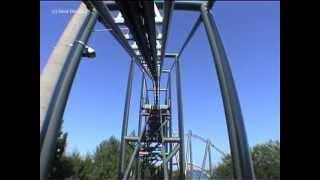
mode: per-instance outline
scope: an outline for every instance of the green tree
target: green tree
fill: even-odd
[[[93,179],[116,179],[117,177],[117,167],[119,151],[120,144],[118,140],[114,137],[113,136],[108,139],[104,141],[97,147],[96,151],[93,156],[94,163],[92,164],[94,165],[93,172]]]
[[[232,155],[228,154],[222,158],[222,162],[218,164],[218,166],[213,170],[214,174],[214,178],[211,179],[214,179],[222,180],[225,179],[231,179],[233,178],[233,174],[232,163],[231,156]]]
[[[60,130],[58,137],[56,146],[56,150],[52,163],[48,176],[48,179],[51,180],[57,180],[64,179],[69,177],[73,174],[72,169],[72,165],[70,161],[64,156],[67,138],[67,133],[64,133]]]
[[[101,142],[96,149],[95,153],[91,155],[88,153],[85,157],[81,156],[79,152],[75,151],[68,155],[67,156],[64,152],[66,144],[67,133],[63,134],[61,131],[59,138],[58,137],[57,149],[54,162],[53,167],[51,171],[49,180],[59,180],[63,179],[68,180],[102,180],[117,179],[119,150],[120,148],[120,142],[113,136],[108,139]],[[127,146],[126,157],[125,161],[127,165],[133,151],[130,145]]]
[[[94,178],[93,175],[94,166],[93,161],[93,157],[89,154],[88,153],[82,161],[82,168],[83,166],[82,172],[84,176],[82,177],[86,180],[92,180]]]
[[[93,165],[91,156],[88,153],[85,158],[81,157],[81,156],[79,152],[75,151],[70,155],[66,156],[65,157],[70,164],[71,164],[72,170],[72,175],[68,178],[65,179],[67,180],[91,180],[92,178]]]
[[[252,153],[252,157],[255,171],[256,179],[267,180],[275,180],[280,179],[280,142],[278,141],[268,141],[267,143],[261,144],[256,145],[253,149]]]
[[[93,156],[93,170],[92,177],[94,180],[111,179],[117,179],[119,155],[120,149],[120,142],[113,136],[111,136],[108,140],[104,140],[97,148]],[[126,151],[126,155],[125,164],[128,164],[129,160],[132,154],[133,150],[130,146],[131,145],[127,145]],[[133,170],[134,166],[132,166]]]
[[[257,180],[276,180],[280,179],[280,142],[278,141],[274,141],[270,140],[268,142],[254,146],[252,150],[251,149],[251,154],[253,162],[255,176]],[[232,162],[230,154],[229,154],[223,158],[221,163],[219,163],[217,167],[214,170],[214,178],[217,179],[232,179],[233,175]]]

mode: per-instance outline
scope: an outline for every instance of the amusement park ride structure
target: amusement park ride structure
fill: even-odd
[[[97,21],[101,23],[105,28],[110,29],[110,32],[131,57],[122,128],[118,170],[118,179],[144,179],[148,176],[153,179],[172,179],[173,169],[178,170],[180,179],[190,179],[188,173],[196,167],[192,161],[191,136],[203,140],[206,144],[204,162],[209,158],[209,170],[207,174],[211,175],[211,148],[216,148],[211,142],[191,133],[187,135],[187,146],[185,150],[182,97],[181,90],[180,63],[181,55],[200,24],[203,23],[205,28],[212,53],[221,91],[225,112],[235,179],[240,180],[254,179],[253,169],[247,141],[245,129],[239,102],[231,71],[226,54],[210,9],[213,7],[214,1],[145,1],[141,0],[133,1],[103,1],[91,0],[82,2],[66,27],[51,55],[40,79],[40,180],[46,180],[54,152],[57,136],[72,83],[82,57],[95,57],[95,52],[87,44],[89,38]],[[174,10],[190,11],[199,12],[199,16],[179,52],[171,53],[166,51],[167,41],[171,21],[171,17]],[[137,136],[127,134],[132,84],[135,65],[142,71],[139,115]],[[172,75],[175,71],[175,78],[177,99],[178,123],[178,135],[172,135],[172,124],[175,119],[172,116]],[[133,146],[133,151],[127,164],[125,164],[126,149]],[[164,69],[164,61],[171,61],[171,68]],[[160,78],[166,75],[166,83],[161,83]],[[145,170],[153,168],[149,175],[145,175]],[[147,86],[147,81],[152,82],[152,87]],[[123,31],[125,26],[129,31]]]

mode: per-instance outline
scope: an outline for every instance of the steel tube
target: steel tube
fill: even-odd
[[[143,58],[148,66],[149,69],[152,76],[155,81],[157,80],[156,68],[155,64],[151,59],[152,54],[149,47],[147,46],[149,45],[148,40],[146,36],[146,33],[145,28],[143,24],[144,17],[143,16],[139,10],[141,8],[138,1],[125,1],[117,0],[116,2],[118,5],[123,17],[125,18],[126,24],[130,30],[130,31],[136,42]]]
[[[168,86],[169,92],[168,92],[169,94],[169,98],[168,98],[170,114],[169,119],[169,137],[172,137],[172,118],[171,103],[171,72],[169,75],[169,80],[168,78],[169,84],[169,88]],[[172,179],[173,163],[172,157],[169,162],[169,178]],[[172,152],[172,143],[170,143],[169,146],[169,152]]]
[[[44,145],[44,147],[40,153],[40,180],[46,180],[48,177],[49,171],[51,167],[51,163],[55,153],[55,145],[57,141],[56,138],[57,138],[59,134],[59,130],[61,129],[62,121],[62,119],[55,121],[54,121],[50,123],[50,129],[49,127],[47,138],[45,138]],[[47,142],[45,141],[49,141],[49,143]]]
[[[149,94],[147,90],[145,90],[144,94],[145,92],[145,102],[143,103],[148,104],[149,104]],[[148,89],[146,78],[144,78],[145,89]]]
[[[190,133],[189,139],[190,137],[189,141],[189,145],[190,157],[190,164],[191,162],[190,166],[191,164],[190,168],[191,174],[193,170],[193,160],[192,155],[193,157],[192,150],[192,132],[190,129],[189,133]]]
[[[174,148],[173,150],[167,157],[164,161],[164,163],[168,163],[168,161],[172,159],[175,155],[181,148],[181,145],[177,144]]]
[[[200,136],[195,134],[191,134],[191,136],[204,142],[205,143],[208,141],[204,138]]]
[[[194,25],[187,38],[180,50],[178,54],[178,57],[179,59],[184,50],[187,45],[191,39],[198,28],[201,22],[201,14],[197,19]]]
[[[164,139],[164,135],[163,120],[161,111],[159,111],[160,122],[161,124],[159,128],[160,132],[161,139],[162,143],[161,141],[162,147],[161,145],[161,150],[162,160],[165,156],[164,141],[163,137]],[[164,171],[163,170],[164,175],[164,179],[167,180],[168,180],[168,176],[166,163],[163,163],[163,167]]]
[[[182,97],[181,86],[180,67],[179,59],[177,57],[176,59],[176,84],[178,107],[178,116],[179,136],[181,141],[180,142],[180,152],[179,156],[180,164],[180,179],[185,179],[185,173],[184,175],[185,170],[184,149],[184,131],[183,114],[183,110]]]
[[[142,109],[144,102],[144,95],[145,83],[144,79],[145,79],[144,73],[142,73],[141,83],[140,94],[140,101],[139,114],[138,131],[138,136],[140,136],[141,132],[142,117],[141,112],[142,114]],[[136,164],[135,175],[135,179],[138,180],[139,176],[139,170],[140,172],[139,165],[140,167],[139,157],[140,156],[136,155]]]
[[[164,172],[164,179],[167,180],[169,179],[168,170],[167,163],[165,163],[163,164]]]
[[[220,86],[224,107],[228,130],[230,144],[234,170],[234,179],[254,179],[254,173],[246,135],[244,124],[239,101],[234,82],[230,66],[220,37],[215,23],[212,14],[208,10],[207,6],[203,5],[201,8],[201,15],[207,34],[213,57]]]
[[[129,173],[134,159],[137,154],[139,149],[140,149],[142,136],[146,130],[147,121],[144,125],[143,131],[139,137],[138,136],[138,141],[133,153],[132,154],[130,159],[129,162],[128,166],[126,168],[125,173],[124,171],[123,176],[118,176],[118,179],[127,180],[128,178]]]
[[[212,147],[213,148],[223,156],[225,156],[223,157],[227,156],[224,152],[215,146],[211,145]]]
[[[142,75],[141,83],[140,96],[140,100],[139,115],[138,130],[138,136],[140,136],[141,132],[142,117],[141,112],[142,114],[142,109],[144,102],[145,104],[144,100],[145,96],[144,98],[144,92],[146,87],[145,82],[145,77],[143,72]]]
[[[189,146],[189,141],[190,143],[189,139],[190,139],[188,135],[187,138],[186,145],[185,154],[186,152],[185,158],[186,156],[185,160],[188,165],[189,162],[189,158],[190,154],[189,151],[190,153]],[[186,169],[188,169],[188,166],[186,166]]]
[[[169,73],[168,76],[166,88],[168,90],[164,93],[166,93],[165,96],[165,104],[169,106],[170,108],[170,92],[171,94],[170,90],[171,92],[170,88],[171,78],[171,73]]]
[[[144,71],[152,80],[152,77],[150,73],[146,68],[142,66],[141,61],[140,63],[141,60],[132,49],[127,41],[119,27],[116,25],[114,21],[110,11],[107,6],[104,5],[103,1],[92,0],[86,2],[89,3],[94,7],[96,8],[101,18],[101,22],[106,28],[110,28],[112,29],[111,33],[120,44],[128,53],[131,57],[134,57],[134,60],[143,73]]]
[[[215,146],[210,142],[210,146],[219,152],[221,155],[226,156],[226,154],[220,149]],[[193,137],[205,143],[207,142],[204,138],[195,134],[192,134],[192,138]]]
[[[79,33],[81,32],[83,24],[85,24],[89,15],[89,12],[86,7],[82,2],[78,9],[74,14],[70,20],[67,25],[54,48],[40,77],[40,151],[42,146],[43,141],[48,128],[49,122],[47,116],[55,101],[54,97],[56,97],[57,92],[57,88],[63,73],[69,57],[74,47],[70,45],[76,41]]]
[[[178,56],[178,53],[167,53],[169,52],[165,53],[165,57],[172,58],[174,59],[175,58]]]
[[[146,25],[147,31],[149,35],[148,37],[150,48],[152,52],[152,57],[154,62],[155,62],[159,59],[157,57],[156,40],[156,36],[157,36],[156,32],[155,17],[154,6],[154,2],[152,1],[142,1],[142,2],[144,6],[144,16],[146,20]]]
[[[169,80],[170,77],[168,77],[166,88],[167,90],[165,92],[165,99],[164,97],[165,101],[164,104],[167,105],[168,105],[168,90],[169,86],[168,88]]]
[[[211,177],[213,175],[212,171],[213,173],[212,161],[211,152],[211,148],[210,144],[211,144],[209,140],[208,141],[208,147],[207,145],[208,151],[208,156],[209,160],[208,158],[209,162],[209,173]]]
[[[160,110],[160,120],[161,124],[160,129],[161,132],[160,132],[162,140],[162,145],[161,149],[162,157],[166,157],[165,155],[165,151],[166,151],[164,147],[164,146],[166,143],[165,144],[163,137],[164,139],[164,134],[165,134],[163,125],[165,125],[163,124],[167,122],[163,122],[163,120],[162,115]],[[167,163],[163,163],[164,175],[164,179],[167,180],[168,180],[168,170]]]
[[[201,169],[205,169],[206,160],[207,158],[208,148],[208,144],[206,144],[205,149],[205,151],[203,160],[202,164]],[[199,178],[199,180],[201,180],[202,173],[200,173]]]
[[[61,125],[61,123],[67,100],[72,84],[74,78],[81,59],[85,44],[86,44],[89,38],[97,19],[97,13],[94,9],[88,17],[85,23],[81,26],[81,30],[78,37],[76,42],[73,43],[73,50],[68,58],[64,68],[61,77],[58,82],[56,91],[53,98],[56,100],[52,101],[51,108],[46,117],[49,124],[47,132],[44,138],[42,148],[40,154],[40,179],[43,180],[47,179],[50,166],[55,150],[58,132]]]
[[[171,72],[169,75],[169,80],[168,78],[169,84],[168,91],[169,97],[168,95],[168,100],[170,111],[170,127],[172,127],[171,113],[172,113],[171,109],[173,108],[171,108],[172,102],[172,87],[171,83],[172,85],[171,78]],[[170,138],[172,136],[172,132],[170,134]],[[172,130],[172,128],[170,129]]]
[[[130,159],[127,167],[125,171],[122,179],[125,180],[129,179],[128,178],[129,173],[135,157],[136,157],[137,154],[140,147],[140,145],[137,145],[135,148],[133,153]]]
[[[126,144],[125,137],[127,134],[128,124],[130,108],[130,104],[132,89],[132,82],[134,74],[134,65],[133,60],[131,60],[130,65],[129,73],[128,78],[126,93],[125,106],[123,118],[122,129],[121,139],[120,150],[120,155],[118,165],[118,172],[119,177],[122,177],[124,171],[125,165],[125,160]]]
[[[162,35],[162,43],[160,59],[159,58],[160,64],[159,72],[159,76],[160,78],[160,74],[163,64],[163,58],[165,57],[166,43],[168,35],[168,31],[169,29],[171,16],[175,1],[174,0],[170,1],[172,0],[168,1],[164,1],[164,5],[163,9],[164,13],[163,18]]]

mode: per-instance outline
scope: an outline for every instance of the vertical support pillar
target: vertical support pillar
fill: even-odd
[[[190,159],[190,171],[192,177],[193,165],[192,150],[192,132],[190,129],[189,134],[189,145]]]
[[[69,22],[56,45],[50,56],[46,65],[41,75],[40,80],[40,150],[49,125],[48,117],[53,105],[55,100],[54,98],[57,93],[59,85],[58,84],[65,69],[71,53],[74,47],[68,45],[75,42],[79,34],[82,30],[84,25],[86,22],[89,15],[89,12],[86,7],[82,2],[78,9],[72,17]]]
[[[207,143],[208,143],[208,151],[209,165],[209,173],[212,178],[213,172],[212,174],[213,170],[212,165],[211,150],[211,143],[209,139]]]
[[[43,141],[41,148],[40,155],[40,179],[43,180],[47,179],[51,161],[54,155],[59,128],[61,126],[62,118],[67,100],[72,84],[74,78],[81,59],[85,44],[86,44],[89,38],[93,28],[97,20],[97,13],[95,9],[93,9],[86,19],[81,25],[81,29],[79,34],[77,37],[77,41],[73,42],[73,47],[72,51],[68,56],[65,63],[54,91],[47,113],[45,117],[45,122],[48,122],[48,126],[47,131],[44,136],[42,141]],[[78,13],[83,13],[82,11]]]
[[[141,114],[142,112],[143,105],[146,103],[145,100],[146,97],[144,97],[144,92],[146,91],[145,76],[143,72],[141,82],[140,98],[140,106],[139,115],[138,130],[138,136],[140,136],[141,132],[142,116]]]
[[[140,147],[140,143],[141,139],[140,137],[142,136],[140,136],[137,144],[134,150],[130,159],[129,158],[129,162],[127,168],[123,174],[123,176],[122,180],[127,180],[129,175],[131,171],[131,167],[136,156],[136,154],[138,154]]]
[[[206,162],[207,158],[208,148],[208,143],[206,143],[204,156],[201,168],[203,172],[205,169]],[[204,173],[200,173],[199,178],[201,180],[202,174]]]
[[[186,168],[186,176],[188,176],[189,165],[190,163],[189,164],[190,160],[189,162],[190,153],[188,152],[190,152],[189,147],[189,134],[187,134],[187,138],[186,145],[185,154]]]
[[[128,78],[126,94],[125,105],[124,113],[123,117],[122,130],[121,139],[120,150],[120,154],[118,166],[118,179],[122,179],[125,167],[125,160],[126,144],[125,137],[127,134],[128,124],[129,116],[130,104],[132,89],[132,83],[134,72],[134,67],[133,58],[130,62],[130,66]]]
[[[164,163],[163,167],[164,175],[164,180],[169,180],[168,170],[167,163],[168,162]]]
[[[239,101],[238,98],[234,82],[229,64],[224,48],[215,23],[212,15],[207,8],[207,4],[203,4],[201,7],[201,14],[202,18],[207,34],[209,42],[214,59],[217,74],[219,81],[224,107],[228,130],[230,144],[234,170],[234,178],[238,180],[246,179],[254,179],[253,167],[248,145],[244,124]]]
[[[141,131],[142,117],[141,112],[142,114],[142,108],[145,102],[144,92],[145,90],[145,76],[143,72],[142,74],[141,82],[140,97],[140,105],[139,114],[138,131],[138,135],[140,138]],[[135,179],[138,180],[139,176],[140,166],[139,155],[138,153],[136,157],[135,170]]]
[[[145,103],[148,104],[150,103],[149,98],[149,93],[147,83],[146,78],[144,78],[144,82],[146,90],[145,91]]]
[[[179,59],[177,58],[175,58],[176,64],[176,82],[177,96],[178,104],[177,102],[178,108],[178,122],[179,130],[180,146],[179,155],[180,173],[180,179],[185,179],[185,159],[184,154],[185,156],[184,149],[184,132],[183,113],[183,106],[182,101],[181,86],[180,67]]]
[[[169,94],[168,102],[169,104],[169,109],[170,113],[169,120],[169,137],[172,137],[172,112],[171,103],[172,105],[171,101],[172,97],[171,99],[171,72],[169,75],[169,80],[168,78],[169,84],[168,88]],[[169,162],[169,176],[170,180],[172,179],[173,164],[173,160],[172,159],[174,158],[171,158]],[[171,154],[172,150],[172,143],[170,143],[169,146],[169,151]]]

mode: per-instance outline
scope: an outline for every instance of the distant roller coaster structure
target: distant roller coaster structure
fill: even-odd
[[[214,150],[224,157],[226,157],[226,154],[209,140],[195,134],[193,134],[191,130],[185,135],[187,136],[186,153],[186,175],[187,179],[197,179],[201,180],[202,177],[205,176],[212,179],[214,176],[213,168],[212,155],[213,150]],[[205,148],[204,155],[203,157],[201,166],[197,165],[193,162],[193,158],[192,149],[193,149],[192,144],[192,139],[196,139],[201,141],[201,142],[205,144]],[[194,169],[198,170],[200,172],[198,176],[195,177],[194,173]],[[206,163],[210,164],[209,165],[208,169],[206,169]]]
[[[204,25],[212,53],[220,87],[226,119],[234,173],[234,178],[238,180],[247,180],[255,179],[240,105],[229,63],[217,28],[210,10],[213,6],[215,1],[145,1],[141,0],[133,1],[107,1],[88,0],[82,1],[78,9],[73,15],[52,52],[40,78],[40,180],[48,179],[48,173],[53,156],[59,129],[61,127],[64,110],[72,84],[82,57],[95,57],[95,52],[87,44],[96,22],[101,23],[112,35],[131,57],[126,93],[123,118],[118,169],[118,179],[172,179],[173,166],[176,165],[179,173],[179,179],[190,179],[187,172],[195,168],[205,169],[193,164],[192,159],[191,137],[200,137],[189,133],[187,143],[187,151],[185,151],[183,109],[180,70],[180,57],[190,40],[201,23]],[[193,26],[191,31],[178,52],[166,52],[167,40],[172,14],[175,10],[199,12],[199,16]],[[142,71],[138,125],[138,132],[136,136],[128,135],[128,125],[133,76],[135,65]],[[172,80],[175,80],[176,86],[178,119],[172,118]],[[204,140],[206,147],[205,158],[211,158],[210,149],[215,147],[210,141]],[[127,145],[132,145],[134,149],[128,163],[125,164]],[[178,133],[175,137],[172,132],[172,124],[175,119],[178,123]],[[171,68],[164,69],[164,61],[171,61]],[[151,167],[156,168],[147,175],[144,170]],[[162,76],[167,76],[165,84],[160,81]],[[178,160],[174,163],[173,158],[179,156]],[[175,79],[171,77],[175,69]],[[147,82],[151,82],[153,86],[149,87]],[[205,171],[210,176],[211,172]]]

